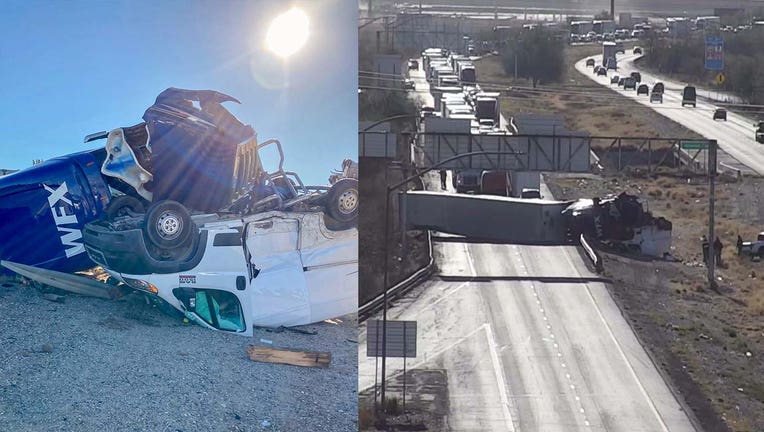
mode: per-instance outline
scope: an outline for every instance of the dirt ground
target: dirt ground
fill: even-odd
[[[7,280],[0,281],[0,431],[218,431],[232,432],[313,430],[346,432],[357,430],[357,320],[354,314],[325,322],[299,327],[304,333],[256,328],[252,338],[212,331],[170,317],[144,301],[143,295],[134,293],[115,301],[65,294],[61,303],[45,300],[39,290]],[[246,349],[250,344],[332,353],[332,360],[327,369],[254,362],[247,358]]]
[[[383,292],[385,219],[384,217],[386,185],[396,183],[404,179],[410,172],[393,167],[387,169],[389,161],[381,158],[360,158],[359,167],[359,193],[362,198],[359,209],[359,305],[362,305]],[[428,264],[430,259],[428,241],[426,233],[422,231],[406,231],[405,243],[401,234],[397,202],[394,195],[390,200],[389,265],[389,286],[395,285]]]
[[[407,372],[405,378],[406,390],[406,407],[402,406],[402,397],[389,395],[403,395],[404,374],[397,375],[388,379],[387,384],[388,398],[392,399],[388,404],[388,414],[385,425],[380,423],[380,419],[375,415],[375,403],[372,390],[359,393],[359,431],[373,432],[382,430],[387,431],[421,430],[436,431],[448,431],[448,421],[449,404],[447,371],[438,369],[415,369]]]

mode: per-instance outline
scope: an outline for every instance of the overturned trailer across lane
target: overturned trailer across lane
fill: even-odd
[[[475,239],[498,241],[521,244],[564,244],[567,240],[567,233],[562,212],[571,202],[486,196],[457,195],[423,191],[412,191],[402,195],[407,229],[422,228],[459,235]]]
[[[408,229],[428,229],[467,237],[471,239],[519,244],[561,244],[578,241],[581,234],[600,242],[636,250],[645,255],[661,257],[670,252],[672,231],[671,222],[662,217],[655,217],[643,209],[636,197],[624,193],[617,196],[609,196],[602,199],[582,199],[574,201],[554,201],[539,199],[522,199],[482,195],[469,195],[422,191],[411,191],[401,195],[401,208],[405,208],[403,224]]]

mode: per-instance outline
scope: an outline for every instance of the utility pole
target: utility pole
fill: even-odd
[[[715,182],[717,159],[717,143],[715,139],[708,142],[708,149],[709,169],[708,173],[709,177],[709,222],[708,231],[709,235],[708,239],[709,245],[708,262],[707,266],[709,287],[716,290],[717,286],[715,279],[715,264],[716,254],[714,245],[715,241],[715,228],[714,224],[715,200]]]
[[[610,3],[610,12],[611,20],[615,21],[615,0],[611,0]]]

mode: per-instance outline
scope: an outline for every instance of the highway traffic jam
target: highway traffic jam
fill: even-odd
[[[744,195],[755,189],[764,166],[764,122],[744,113],[742,99],[729,92],[709,90],[702,85],[661,76],[641,61],[656,39],[669,42],[684,37],[702,38],[705,33],[755,34],[763,25],[718,26],[720,17],[702,16],[696,18],[632,17],[632,13],[589,19],[555,9],[523,10],[497,6],[400,5],[397,17],[377,27],[377,48],[381,40],[394,41],[401,58],[393,60],[389,50],[375,58],[377,73],[365,72],[381,92],[389,70],[402,71],[389,90],[416,102],[416,123],[384,126],[410,140],[410,153],[398,154],[385,175],[403,167],[420,174],[421,182],[403,193],[401,185],[388,186],[399,198],[390,223],[380,224],[395,240],[384,249],[398,261],[415,258],[416,230],[426,231],[432,264],[392,278],[399,281],[363,306],[359,353],[359,390],[368,409],[404,428],[415,422],[385,405],[388,397],[400,404],[400,386],[411,382],[412,410],[432,430],[526,430],[699,431],[725,422],[734,430],[748,430],[723,415],[720,423],[702,399],[714,392],[694,392],[696,367],[682,355],[682,371],[666,370],[678,357],[666,347],[706,355],[675,336],[683,331],[687,283],[700,293],[703,285],[683,280],[689,267],[718,294],[744,279],[758,277],[764,233],[756,235],[731,212],[757,213],[758,197],[744,210],[733,209],[724,195],[715,238],[708,236],[709,175],[704,164],[718,163],[723,192]],[[380,322],[416,325],[416,351],[404,355],[395,344],[390,355],[380,354]],[[539,66],[518,65],[518,59],[534,50],[557,60],[548,46],[559,42],[566,62],[557,78],[546,78]],[[708,142],[718,143],[719,161],[708,162]],[[737,235],[737,247],[723,249],[720,239]],[[676,314],[663,293],[679,297]],[[663,323],[671,343],[644,340],[664,337]],[[394,344],[406,343],[406,336],[395,331]],[[653,316],[663,324],[644,327]],[[617,132],[588,133],[589,127]],[[418,37],[429,28],[431,39]],[[750,415],[753,404],[739,409]],[[575,158],[580,147],[587,157]]]

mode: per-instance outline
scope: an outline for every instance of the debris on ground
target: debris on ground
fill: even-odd
[[[286,364],[295,366],[328,368],[331,361],[331,353],[325,352],[313,352],[290,349],[276,349],[267,347],[249,346],[247,352],[250,360],[261,362]]]

